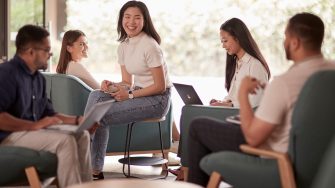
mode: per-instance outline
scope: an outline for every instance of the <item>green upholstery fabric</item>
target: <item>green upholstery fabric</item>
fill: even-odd
[[[280,188],[281,186],[278,168],[276,160],[269,159],[265,159],[249,155],[242,154],[235,152],[231,152],[227,151],[225,152],[219,152],[207,155],[201,161],[200,166],[206,173],[210,175],[214,171],[219,172],[224,179],[225,182],[232,185],[237,188]]]
[[[10,146],[1,146],[0,149],[0,186],[7,185],[13,183],[23,182],[26,181],[25,168],[28,167],[33,166],[36,168],[40,178],[43,179],[51,177],[56,176],[57,172],[57,156],[49,152],[32,150],[27,148]]]
[[[313,180],[312,188],[331,188],[335,187],[335,177],[334,179],[335,171],[335,159],[334,161],[335,155],[335,136],[332,140],[332,142],[326,152],[322,161],[322,164],[319,169],[316,177],[314,181]]]
[[[83,115],[89,94],[93,90],[78,78],[70,75],[50,73],[43,73],[47,80],[47,88],[49,88],[50,98],[56,111],[61,113],[73,115]],[[133,130],[132,136],[131,151],[141,151],[160,150],[158,124],[156,123],[137,123]],[[116,125],[110,126],[110,135],[107,148],[107,153],[120,152],[124,152],[127,125],[125,124]],[[162,128],[163,148],[168,150],[171,146],[172,130],[172,107],[171,105],[165,121],[162,124]]]
[[[52,102],[54,109],[59,112],[69,115],[83,115],[88,97],[92,89],[81,80],[75,76],[62,74],[43,73],[46,78],[47,82],[47,89],[51,89],[47,91],[47,92]]]
[[[335,120],[334,116],[335,104],[335,71],[323,71],[315,74],[311,77],[305,85],[297,101],[292,117],[292,127],[290,135],[289,148],[289,154],[293,164],[296,177],[297,187],[309,187],[315,175],[323,156],[331,141],[331,140],[335,134]]]
[[[181,162],[182,166],[187,167],[189,166],[188,161],[188,153],[187,142],[189,130],[190,123],[196,118],[200,116],[204,116],[209,117],[216,118],[220,120],[224,120],[229,116],[235,115],[239,113],[239,109],[237,108],[222,107],[214,106],[192,105],[186,105],[182,108],[182,112],[180,120],[180,130],[181,138],[179,146],[181,151]]]
[[[293,168],[295,175],[297,187],[310,187],[318,169],[325,152],[335,134],[335,120],[334,116],[335,102],[335,71],[321,71],[311,76],[302,89],[295,106],[292,117],[292,128],[290,132],[289,147],[288,153],[293,164]],[[214,171],[220,171],[227,182],[239,188],[240,182],[244,182],[248,181],[247,187],[259,187],[259,182],[249,181],[251,176],[258,176],[259,181],[263,181],[271,179],[272,184],[265,187],[278,187],[281,185],[272,179],[280,178],[271,173],[265,173],[266,169],[262,167],[256,167],[247,174],[245,172],[250,167],[250,163],[255,159],[246,158],[245,160],[239,160],[239,158],[243,158],[246,154],[234,153],[235,157],[231,159],[231,152],[218,152],[205,157],[201,162],[201,167],[209,174]],[[263,163],[266,159],[258,159],[254,163]],[[274,163],[271,168],[276,169],[277,167]],[[224,168],[227,166],[235,166],[235,168]],[[231,176],[234,176],[234,179],[226,179]],[[217,160],[211,160],[215,158]]]

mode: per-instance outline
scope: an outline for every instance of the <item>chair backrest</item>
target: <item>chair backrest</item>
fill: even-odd
[[[50,89],[49,93],[49,97],[52,102],[54,109],[58,112],[70,115],[83,115],[89,94],[93,90],[90,87],[77,77],[71,75],[59,74],[54,74],[50,73],[44,74],[47,81],[47,89]],[[51,81],[49,81],[50,79],[51,77]]]
[[[335,133],[335,70],[329,70],[327,71],[321,71],[316,73],[309,78],[300,93],[293,112],[292,119],[292,128],[290,133],[289,150],[289,155],[292,161],[297,187],[310,187],[325,152]]]
[[[326,188],[335,187],[335,180],[334,176],[335,172],[335,159],[334,161],[335,153],[335,136],[332,140],[332,141],[326,152],[319,169],[317,174],[313,182],[312,188]]]

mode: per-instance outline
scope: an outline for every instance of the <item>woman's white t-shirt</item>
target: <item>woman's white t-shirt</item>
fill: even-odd
[[[118,62],[120,65],[124,65],[126,69],[129,74],[134,75],[134,86],[138,86],[144,88],[149,86],[154,83],[153,76],[150,70],[152,68],[162,66],[164,71],[165,77],[166,87],[169,88],[172,86],[169,76],[167,66],[164,59],[162,51],[158,43],[154,39],[142,31],[140,34],[134,37],[127,39],[123,42],[121,42],[118,48]]]
[[[85,83],[89,86],[94,89],[100,89],[100,85],[99,84],[87,70],[82,64],[78,62],[70,61],[67,68],[66,73],[68,75],[73,75],[79,78]]]

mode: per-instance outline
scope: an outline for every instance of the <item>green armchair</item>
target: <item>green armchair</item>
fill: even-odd
[[[335,102],[335,71],[321,71],[311,76],[302,89],[297,101],[292,117],[292,127],[290,133],[288,153],[281,153],[252,148],[245,145],[241,147],[242,151],[246,152],[253,155],[260,155],[270,157],[268,158],[262,158],[235,152],[220,152],[211,154],[203,158],[200,164],[201,168],[208,174],[215,172],[219,172],[226,182],[240,188],[246,187],[250,188],[255,187],[284,187],[288,188],[301,187],[310,187],[316,175],[325,153],[335,134],[335,120],[334,116]]]
[[[92,89],[80,79],[74,76],[70,75],[61,74],[47,73],[43,73],[46,79],[47,87],[47,95],[51,101],[55,110],[58,112],[63,113],[69,115],[83,115],[88,97]]]
[[[335,137],[334,137],[331,142],[330,147],[328,147],[327,151],[325,154],[317,174],[315,180],[313,180],[312,188],[328,188],[335,187],[335,180],[334,176],[335,172],[335,159],[334,161],[335,153]]]
[[[50,73],[43,73],[46,78],[47,82],[48,95],[56,111],[66,114],[75,115],[83,115],[89,94],[93,90],[81,80],[75,76],[62,74]],[[130,149],[131,153],[159,153],[160,149],[158,132],[157,123],[137,123],[133,131],[131,148]],[[116,125],[110,126],[110,137],[107,148],[107,155],[123,155],[125,146],[125,142],[127,130],[127,124]],[[166,119],[162,124],[163,148],[167,153],[171,146],[172,130],[172,106],[170,106]]]
[[[28,181],[31,187],[41,187],[40,180],[44,180],[48,178],[55,177],[57,174],[57,156],[49,152],[43,151],[38,151],[26,148],[13,146],[1,146],[0,149],[0,186],[25,185]]]

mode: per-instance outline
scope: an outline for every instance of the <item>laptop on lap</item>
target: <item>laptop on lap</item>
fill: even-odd
[[[107,101],[94,104],[93,106],[90,110],[84,117],[82,121],[79,125],[70,125],[64,124],[52,125],[45,128],[48,130],[52,130],[63,131],[67,132],[71,134],[78,134],[92,127],[95,123],[100,121],[101,119],[109,109],[111,106],[115,101],[116,100],[111,100]]]
[[[192,85],[183,84],[177,83],[173,83],[174,86],[180,96],[185,104],[185,105],[189,105],[194,104],[203,105],[203,104],[200,98],[195,90]]]

